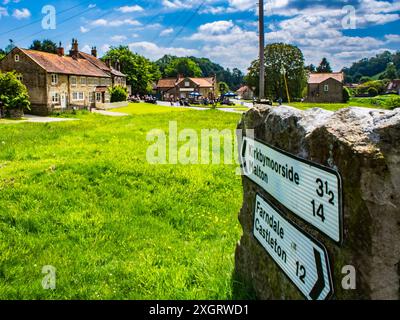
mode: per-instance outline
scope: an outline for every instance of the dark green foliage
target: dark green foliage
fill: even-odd
[[[327,58],[324,57],[321,62],[316,71],[318,73],[331,73],[333,72],[329,62],[328,62]]]
[[[166,66],[164,73],[165,72],[165,77],[176,77],[179,75],[181,75],[185,77],[201,77],[202,75],[202,71],[196,62],[193,61],[189,58],[177,58],[173,60]]]
[[[385,71],[389,63],[393,62],[398,73],[400,69],[400,51],[393,53],[386,51],[380,54],[379,54],[374,57],[370,58],[366,58],[354,63],[350,68],[344,68],[343,70],[345,73],[346,78],[345,81],[349,83],[355,83],[359,82],[361,78],[365,76],[370,77],[376,77]]]
[[[27,89],[23,83],[17,79],[17,75],[15,72],[1,73],[0,71],[0,101],[2,101],[4,109],[29,109],[30,105],[29,97]]]
[[[343,100],[344,100],[343,102],[347,103],[350,99],[351,95],[350,90],[346,87],[344,87],[343,90]]]
[[[109,91],[111,98],[110,97],[111,103],[116,102],[121,102],[126,101],[128,96],[127,89],[123,87],[119,86],[114,86],[116,87],[109,88]]]
[[[284,101],[288,100],[286,93],[284,76],[282,71],[284,71],[287,79],[289,91],[291,95],[290,99],[301,99],[306,82],[306,74],[304,66],[304,59],[302,51],[298,47],[281,43],[266,45],[265,51],[266,71],[266,92],[268,98],[276,99],[282,97]],[[257,87],[256,92],[258,95],[259,89],[259,60],[255,60],[249,68],[249,73],[246,77],[246,83],[251,87]]]
[[[57,44],[52,41],[48,39],[46,39],[42,41],[38,40],[34,40],[31,46],[30,47],[31,50],[35,50],[44,52],[53,53],[57,53],[57,48],[58,48]]]
[[[398,75],[395,64],[392,62],[390,63],[388,63],[387,67],[384,73],[382,74],[382,78],[384,79],[388,79],[392,80],[397,79]]]
[[[216,76],[218,81],[227,83],[229,87],[233,90],[237,90],[243,83],[244,75],[239,69],[235,68],[231,71],[230,69],[225,69],[220,65],[213,62],[207,58],[197,58],[192,56],[187,58],[179,58],[175,56],[167,55],[155,62],[159,67],[163,77],[167,77],[171,74],[175,75],[178,72],[172,72],[171,67],[169,72],[166,72],[166,69],[170,66],[176,63],[175,61],[181,59],[189,59],[195,63],[199,67],[201,71],[201,77],[211,77]],[[190,74],[190,72],[186,71],[180,73],[186,74]]]
[[[369,89],[368,87],[368,93],[370,97],[375,97],[379,94],[378,90],[374,87],[370,87]]]
[[[230,91],[230,89],[228,85],[226,84],[228,83],[223,82],[219,82],[218,84],[218,88],[221,95],[222,93],[222,95]]]
[[[152,85],[162,76],[157,65],[144,57],[131,51],[128,46],[120,46],[118,47],[112,47],[105,55],[102,60],[110,59],[113,64],[118,60],[121,66],[121,72],[127,75],[127,83],[132,86],[132,92],[135,94],[146,94],[152,92]]]
[[[2,60],[5,56],[6,54],[4,50],[2,49],[0,49],[0,60]]]
[[[363,95],[370,94],[369,88],[374,88],[376,91],[376,95],[381,94],[385,94],[388,82],[389,81],[385,81],[378,80],[374,81],[370,81],[365,83],[361,85],[357,88],[357,95]],[[375,91],[370,91],[373,93],[375,93]]]
[[[363,78],[362,76],[359,82],[362,84],[370,81],[374,81],[373,80],[372,78],[367,76],[363,76]]]

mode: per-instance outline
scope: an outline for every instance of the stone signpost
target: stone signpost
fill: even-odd
[[[336,299],[400,299],[400,109],[385,111],[357,108],[344,109],[335,113],[318,109],[303,111],[287,107],[276,108],[257,106],[245,114],[239,126],[245,136],[239,138],[244,190],[244,202],[239,216],[243,229],[243,235],[236,249],[236,277],[252,288],[259,299],[307,299],[311,300]],[[254,129],[254,137],[248,134]]]

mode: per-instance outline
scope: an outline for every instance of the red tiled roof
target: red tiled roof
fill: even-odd
[[[50,73],[54,73],[76,75],[99,77],[110,77],[106,72],[92,64],[92,63],[85,59],[77,58],[79,59],[74,59],[68,56],[62,56],[55,54],[45,52],[23,49],[19,49],[24,53],[32,59],[45,70]]]
[[[188,78],[191,80],[201,87],[213,87],[213,78]]]
[[[165,79],[160,79],[157,84],[158,89],[159,88],[172,88],[186,79],[190,79],[192,81],[201,88],[206,88],[213,87],[213,78],[180,78],[177,82],[177,78],[167,78]]]
[[[251,91],[253,91],[247,86],[243,86],[236,91],[238,93],[243,93],[248,90]]]
[[[126,75],[115,69],[111,67],[108,67],[106,63],[105,63],[101,60],[89,54],[83,52],[79,52],[80,56],[84,59],[88,60],[89,61],[97,67],[101,69],[106,72],[111,72],[113,75],[122,77],[126,77]]]
[[[344,81],[344,73],[340,72],[336,73],[311,73],[309,76],[308,83],[311,84],[318,84],[323,82],[331,78],[343,83]]]
[[[171,88],[175,87],[176,83],[176,79],[174,78],[169,78],[165,79],[160,79],[157,84],[157,87],[160,88]]]

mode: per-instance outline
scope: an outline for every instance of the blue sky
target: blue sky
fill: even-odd
[[[181,56],[192,55],[211,58],[225,67],[238,67],[244,71],[257,56],[257,0],[153,0],[141,1],[108,0],[72,1],[24,0],[0,0],[0,47],[5,47],[8,43],[8,39],[13,39],[18,46],[27,47],[36,39],[48,38],[61,43],[68,49],[72,38],[78,38],[81,51],[87,51],[95,44],[102,55],[110,46],[129,45],[131,49],[153,60],[158,59],[166,53]],[[325,55],[337,71],[364,57],[369,57],[385,50],[400,50],[400,0],[335,0],[331,1],[317,0],[265,0],[267,42],[284,42],[294,44],[301,48],[308,63],[318,64]],[[42,28],[43,8],[47,5],[53,5],[56,11],[56,30],[46,30]]]

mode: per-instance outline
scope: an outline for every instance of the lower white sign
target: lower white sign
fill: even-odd
[[[319,243],[286,219],[271,204],[264,200],[261,196],[257,195],[255,207],[254,228],[254,235],[256,238],[293,283],[297,286],[307,299],[312,300],[326,300],[333,292],[332,282],[328,256],[326,249]]]

